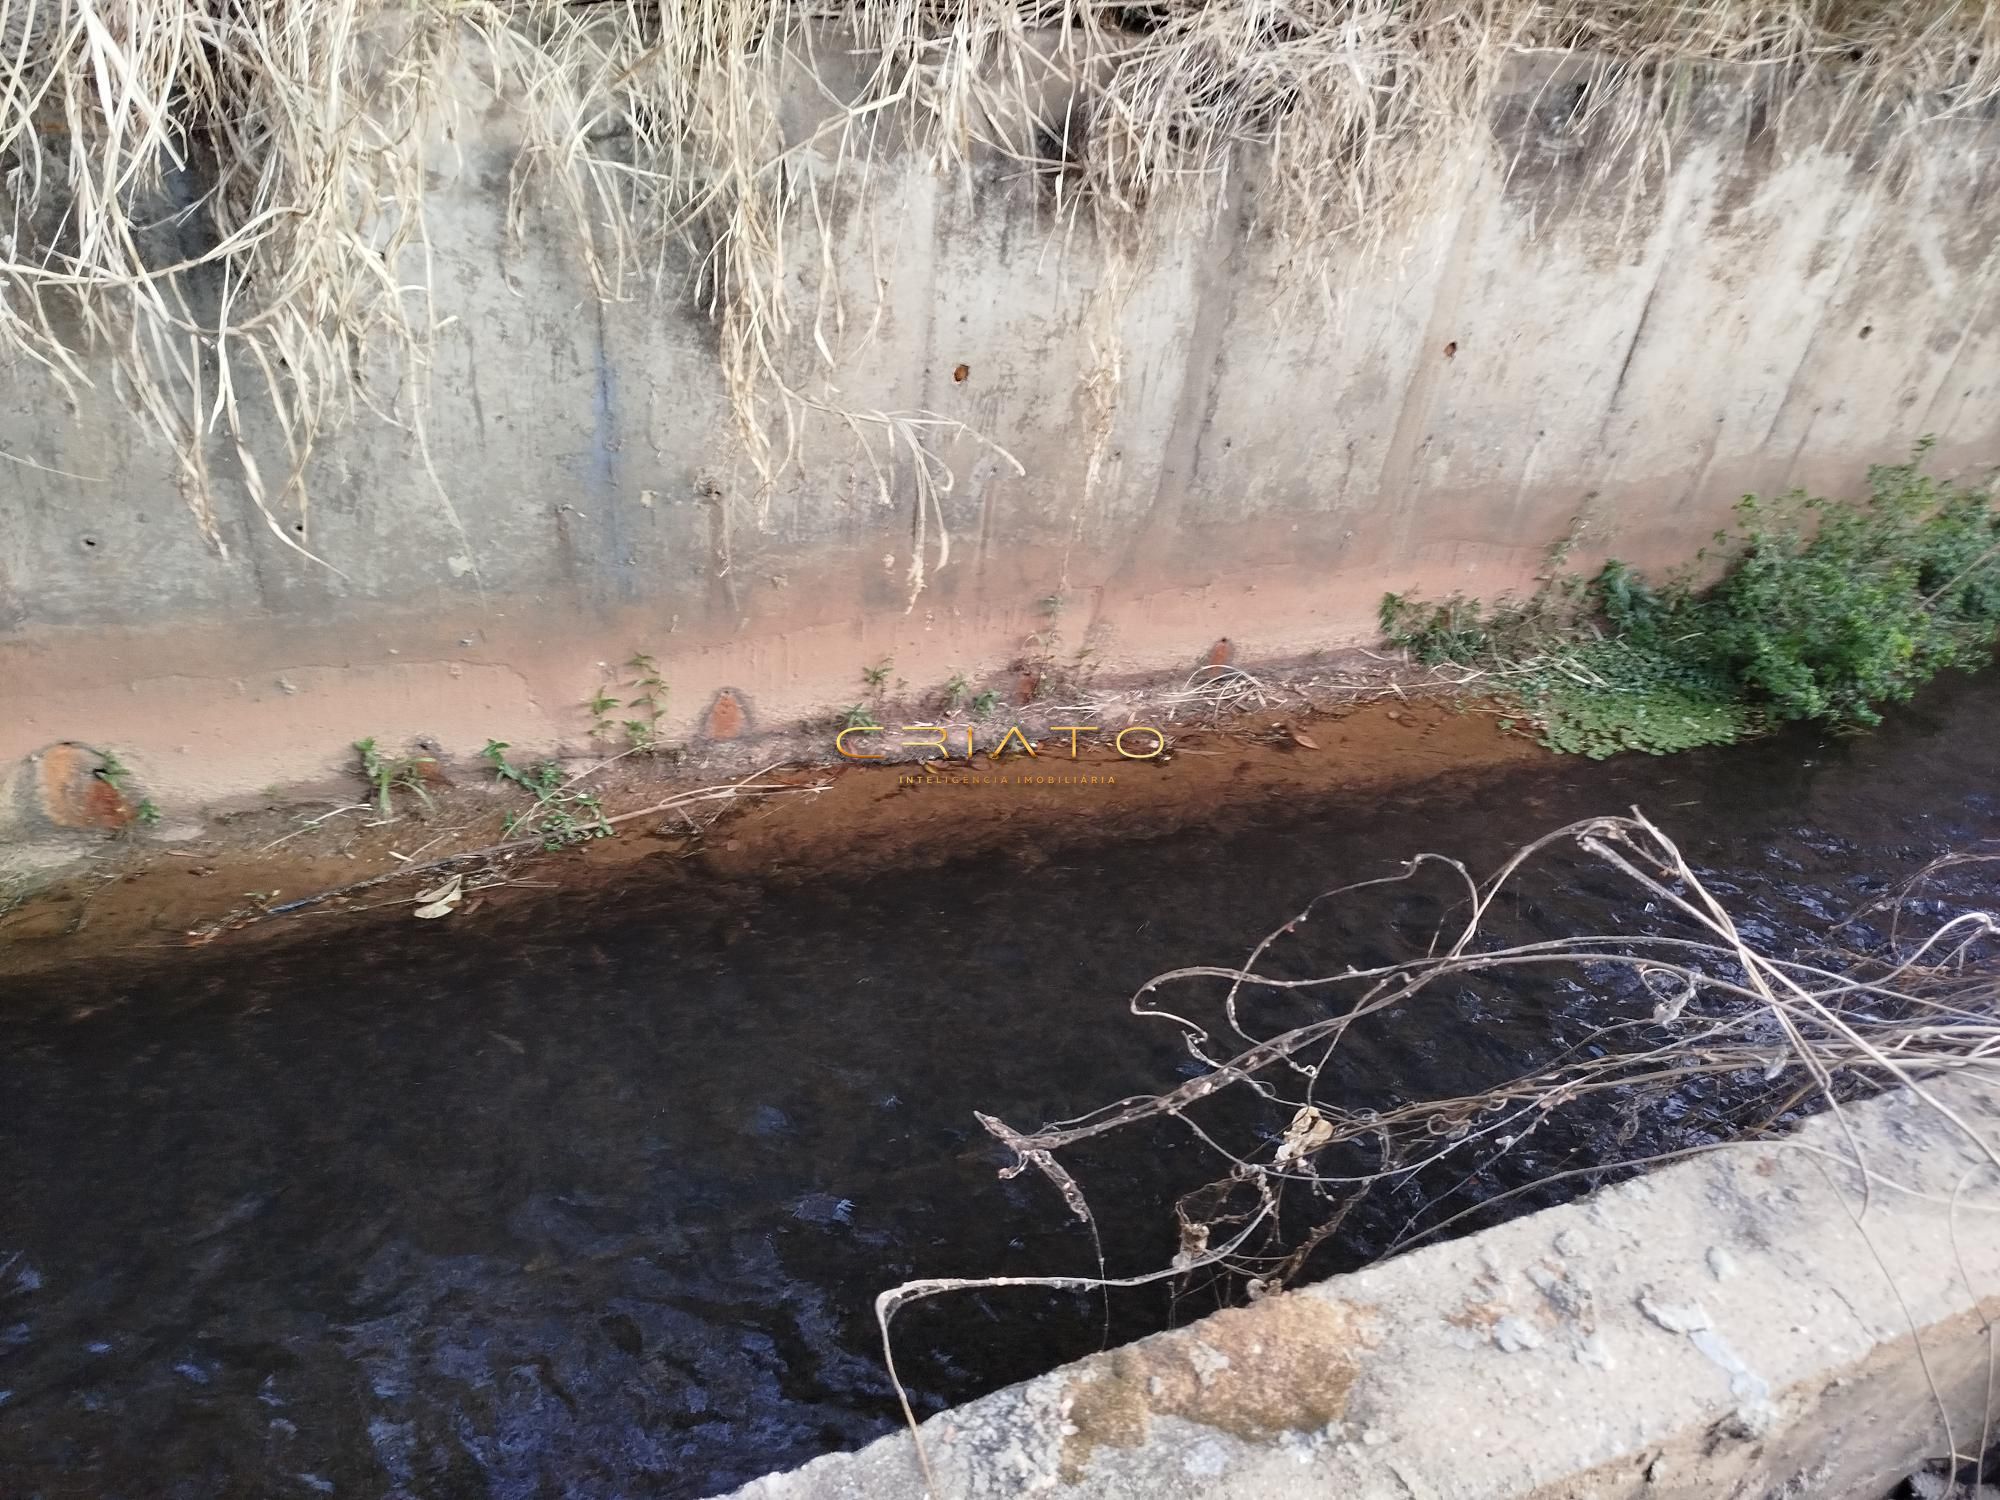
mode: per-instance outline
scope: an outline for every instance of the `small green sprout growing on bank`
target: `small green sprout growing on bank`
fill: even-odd
[[[595,739],[604,739],[610,737],[612,726],[610,715],[612,711],[622,706],[621,700],[610,696],[606,686],[601,685],[593,696],[583,704],[592,717],[591,735]]]
[[[376,740],[373,736],[355,742],[353,747],[360,757],[362,777],[370,784],[379,815],[386,820],[393,816],[393,793],[400,789],[412,792],[428,811],[434,805],[422,781],[422,767],[432,763],[428,756],[386,757],[378,749]]]
[[[508,836],[534,834],[544,849],[553,850],[611,835],[613,830],[604,813],[600,795],[575,789],[554,761],[546,761],[531,770],[517,765],[507,758],[508,743],[490,739],[480,753],[500,779],[522,788],[534,797],[534,805],[524,814],[507,813],[503,826]]]
[[[861,675],[870,690],[880,692],[887,682],[893,670],[893,659],[885,658],[876,665],[864,667]]]
[[[948,713],[955,710],[965,698],[969,690],[969,681],[961,670],[955,673],[944,685],[941,691],[942,708]]]
[[[123,799],[129,802],[131,770],[112,751],[103,751],[100,756],[101,764],[91,773],[98,779],[106,783]],[[142,825],[150,828],[158,824],[162,814],[150,797],[142,797],[133,809],[133,818]]]
[[[626,704],[643,716],[624,720],[623,725],[630,746],[648,751],[660,748],[660,722],[665,715],[669,689],[652,654],[637,651],[626,664],[635,674],[627,689],[634,692]]]
[[[130,774],[129,769],[118,758],[115,753],[107,750],[101,753],[101,764],[93,774],[122,794],[125,790]]]
[[[999,701],[997,690],[987,689],[973,698],[970,705],[972,711],[975,715],[984,716],[994,711]]]
[[[593,741],[612,741],[621,734],[630,750],[652,753],[665,749],[660,728],[666,709],[669,688],[654,657],[644,651],[636,653],[624,664],[632,675],[619,686],[625,697],[614,696],[612,684],[600,684],[593,696],[582,703],[590,717],[590,735]],[[613,717],[622,707],[631,716]]]
[[[842,727],[851,729],[878,728],[873,711],[867,705],[858,703],[849,705],[842,713],[841,718]]]

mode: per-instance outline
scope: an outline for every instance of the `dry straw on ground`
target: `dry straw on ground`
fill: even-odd
[[[961,430],[931,413],[856,410],[842,399],[840,369],[872,336],[872,315],[837,282],[832,243],[869,244],[869,217],[881,154],[906,146],[961,180],[982,160],[1042,182],[1057,226],[1117,239],[1213,213],[1233,178],[1255,177],[1254,214],[1293,247],[1302,284],[1321,274],[1327,244],[1374,241],[1434,206],[1470,157],[1489,151],[1488,114],[1505,70],[1525,56],[1570,58],[1553,128],[1658,158],[1714,67],[1745,69],[1779,123],[1809,94],[1814,131],[1885,123],[1893,135],[1988,104],[2000,85],[2000,24],[1994,5],[1938,0],[1483,1],[1167,0],[1149,5],[978,3],[812,5],[766,0],[0,0],[0,337],[15,379],[112,384],[179,457],[185,500],[213,542],[223,465],[285,545],[307,550],[314,441],[361,409],[411,429],[421,457],[428,355],[438,332],[425,197],[459,170],[463,134],[499,100],[515,139],[511,221],[521,235],[572,234],[596,295],[691,298],[713,317],[746,467],[766,494],[813,421],[852,429],[882,477],[911,474],[920,524],[952,478],[938,451]],[[1097,404],[1116,401],[1116,349],[1098,351]],[[816,100],[818,125],[788,124],[780,99]]]

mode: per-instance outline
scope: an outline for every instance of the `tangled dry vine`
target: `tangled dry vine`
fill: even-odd
[[[1079,1146],[1153,1125],[1186,1130],[1218,1174],[1178,1200],[1179,1252],[1163,1268],[1112,1277],[1099,1248],[1097,1275],[930,1279],[897,1286],[877,1298],[878,1320],[893,1377],[892,1318],[908,1303],[950,1292],[998,1286],[1094,1292],[1159,1282],[1220,1284],[1224,1297],[1258,1297],[1307,1276],[1309,1260],[1372,1206],[1387,1229],[1364,1237],[1371,1254],[1394,1254],[1528,1193],[1544,1198],[1566,1178],[1593,1185],[1662,1161],[1757,1137],[1815,1107],[1834,1112],[1881,1088],[1904,1087],[1964,1136],[2000,1184],[2000,1141],[1954,1112],[1931,1086],[1945,1072],[2000,1069],[2000,915],[1968,909],[1909,933],[1932,878],[1969,864],[2000,868],[2000,854],[1950,854],[1828,932],[1823,952],[1776,957],[1746,936],[1745,924],[1658,826],[1637,811],[1565,825],[1521,849],[1484,881],[1455,859],[1424,853],[1393,875],[1327,890],[1260,941],[1241,965],[1191,965],[1154,976],[1129,999],[1132,1013],[1177,1028],[1196,1073],[1177,1085],[1023,1131],[984,1114],[980,1122],[1013,1156],[1003,1176],[1035,1171],[1050,1180],[1069,1212],[1095,1228],[1085,1186],[1063,1160]],[[1541,1064],[1459,1096],[1355,1101],[1339,1062],[1370,1025],[1409,1026],[1414,1002],[1443,997],[1485,978],[1543,987],[1570,984],[1594,1013],[1582,1035],[1545,1037]],[[1342,902],[1362,891],[1407,885],[1435,872],[1457,893],[1454,914],[1417,956],[1327,971],[1320,960],[1286,962],[1312,925],[1329,926]],[[1627,930],[1509,942],[1496,934],[1535,867],[1581,854],[1566,883],[1608,871]],[[1727,1128],[1701,1142],[1663,1147],[1639,1123],[1702,1091],[1726,1105]],[[1559,1172],[1535,1165],[1508,1188],[1499,1165],[1564,1129],[1588,1144],[1582,1161]],[[1848,1131],[1861,1215],[1874,1191],[1888,1185]]]

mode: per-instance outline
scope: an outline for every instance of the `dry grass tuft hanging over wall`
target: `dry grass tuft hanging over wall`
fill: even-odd
[[[1060,214],[1112,237],[1213,212],[1232,176],[1249,174],[1255,217],[1297,249],[1298,276],[1310,286],[1330,244],[1370,243],[1421,214],[1490,138],[1490,108],[1504,69],[1537,53],[1577,59],[1586,82],[1564,84],[1562,124],[1637,160],[1664,159],[1704,69],[1744,68],[1778,124],[1810,93],[1812,129],[1916,131],[1939,118],[1987,107],[2000,91],[2000,6],[1941,0],[1627,0],[1294,0],[1167,0],[1146,4],[878,0],[822,6],[761,0],[0,0],[0,338],[13,380],[113,381],[179,459],[184,499],[215,545],[218,483],[240,483],[277,537],[298,550],[314,442],[363,411],[423,435],[427,358],[440,322],[430,298],[426,186],[455,172],[460,124],[502,101],[518,135],[510,204],[517,233],[542,232],[553,210],[576,237],[597,295],[692,297],[713,316],[745,461],[766,488],[796,455],[802,422],[844,422],[870,453],[897,452],[918,478],[917,518],[950,475],[933,454],[943,417],[844,409],[835,380],[842,320],[825,318],[836,201],[868,202],[872,161],[911,148],[951,175],[997,157],[1048,182]],[[821,123],[800,131],[780,106],[817,82]]]

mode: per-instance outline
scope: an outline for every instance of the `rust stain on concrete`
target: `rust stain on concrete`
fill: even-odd
[[[1160,1335],[1085,1362],[1064,1396],[1067,1426],[1060,1456],[1061,1478],[1077,1484],[1099,1448],[1132,1448],[1146,1440],[1153,1415],[1170,1415],[1251,1441],[1267,1441],[1287,1431],[1311,1432],[1341,1419],[1373,1338],[1368,1314],[1354,1306],[1309,1295],[1288,1295],[1211,1315],[1196,1328]]]

